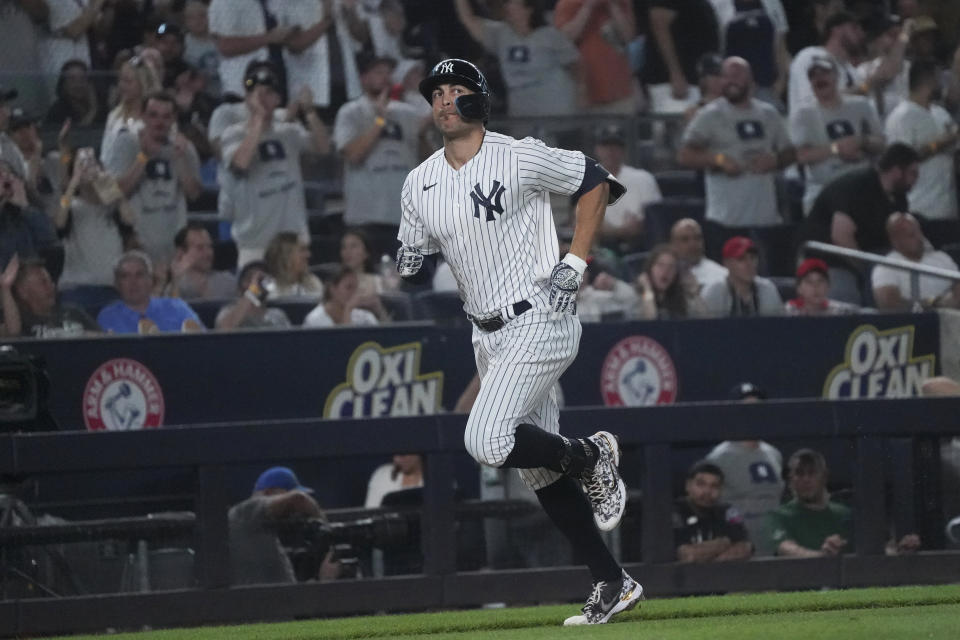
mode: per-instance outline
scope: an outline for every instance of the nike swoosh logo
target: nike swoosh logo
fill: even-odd
[[[423,190],[424,192],[429,190],[436,186],[437,183],[433,183],[435,184],[427,185],[423,186]]]
[[[615,594],[609,601],[605,601],[601,598],[602,605],[604,610],[608,610],[612,608],[619,598],[619,594]]]

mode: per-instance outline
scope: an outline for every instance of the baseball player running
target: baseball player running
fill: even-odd
[[[625,508],[626,490],[619,473],[620,450],[616,438],[604,430],[584,439],[568,439],[558,434],[559,410],[553,386],[576,356],[582,328],[576,313],[576,298],[592,242],[609,202],[615,202],[626,190],[607,170],[580,152],[552,148],[533,138],[520,140],[485,129],[491,100],[484,75],[471,63],[457,58],[439,62],[418,87],[432,107],[434,121],[443,136],[444,146],[407,175],[402,191],[402,210],[397,267],[402,277],[416,283],[429,282],[441,252],[456,278],[464,309],[474,325],[472,340],[481,386],[463,436],[467,450],[480,464],[518,469],[524,481],[534,490],[547,515],[586,559],[593,578],[593,589],[580,615],[566,619],[564,625],[605,623],[615,614],[635,607],[644,589],[617,564],[598,532],[617,527]],[[577,197],[576,226],[570,251],[560,262],[557,236],[549,201],[550,192]]]

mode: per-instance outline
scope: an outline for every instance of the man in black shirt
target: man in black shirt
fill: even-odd
[[[723,472],[715,464],[702,460],[693,465],[688,472],[686,483],[686,495],[676,501],[673,514],[673,528],[677,559],[681,562],[707,562],[748,559],[753,554],[753,546],[749,540],[742,516],[733,508],[718,501],[723,483]]]
[[[682,113],[699,100],[697,62],[704,53],[720,51],[718,22],[712,4],[707,0],[648,0],[650,34],[647,40],[646,57],[640,77],[649,92],[651,111],[657,113]]]
[[[842,174],[826,185],[815,201],[806,222],[802,236],[804,240],[814,240],[852,249],[882,254],[889,249],[885,223],[891,213],[908,211],[907,194],[917,180],[919,156],[910,146],[896,142],[887,148],[874,166],[852,170]],[[825,257],[830,269],[831,288],[828,297],[862,305],[861,287],[866,268],[838,258]]]
[[[77,337],[87,333],[99,333],[99,327],[88,314],[78,307],[57,304],[57,295],[56,286],[41,259],[28,259],[21,262],[12,287],[13,298],[16,303],[15,308],[5,309],[4,316],[4,324],[8,332],[12,335],[18,332],[18,322],[20,335],[38,338]]]

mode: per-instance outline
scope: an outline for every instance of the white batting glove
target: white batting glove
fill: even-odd
[[[423,254],[419,248],[411,245],[402,245],[398,250],[396,262],[398,273],[403,277],[409,277],[414,275],[421,269],[423,262]]]
[[[572,315],[576,313],[576,298],[586,266],[586,262],[574,255],[568,253],[552,270],[550,278],[550,289],[549,302],[555,318],[561,314],[567,313]]]

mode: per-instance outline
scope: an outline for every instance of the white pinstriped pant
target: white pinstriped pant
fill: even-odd
[[[534,308],[512,320],[498,331],[486,333],[475,327],[472,340],[478,372],[481,381],[480,390],[467,422],[464,439],[467,452],[482,464],[499,467],[514,448],[516,427],[522,423],[532,424],[551,433],[559,433],[559,411],[554,384],[576,357],[582,330],[578,317],[563,313],[558,320],[551,319],[551,310]],[[546,468],[518,469],[526,485],[534,491],[548,486],[562,476]]]

